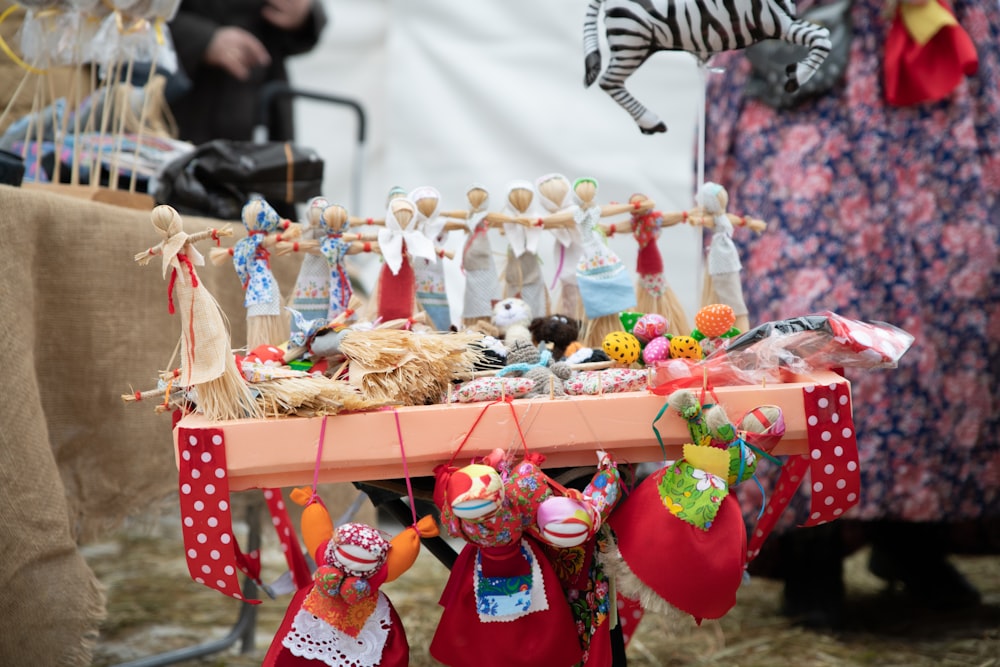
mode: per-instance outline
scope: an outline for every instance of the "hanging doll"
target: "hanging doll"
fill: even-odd
[[[319,231],[312,240],[300,242],[281,242],[277,244],[276,254],[281,255],[291,251],[301,251],[307,253],[302,264],[311,259],[319,259],[322,263],[324,278],[328,286],[327,297],[322,314],[317,318],[333,321],[348,310],[354,295],[351,281],[345,263],[346,256],[366,252],[379,252],[378,243],[361,240],[361,234],[350,233],[349,217],[346,209],[336,204],[328,204],[321,211],[318,222]]]
[[[440,204],[440,193],[434,187],[424,186],[411,191],[409,197],[416,207],[417,225],[424,235],[438,248],[436,261],[419,258],[414,259],[414,267],[417,300],[437,330],[446,332],[451,326],[451,316],[445,281],[443,259],[446,254],[441,248],[446,241],[448,232],[457,229],[464,229],[464,225],[449,221],[439,214]]]
[[[390,200],[384,226],[378,230],[379,247],[385,261],[379,274],[375,315],[383,320],[411,319],[415,313],[416,283],[411,257],[424,259],[432,262],[437,261],[437,252],[431,240],[419,230],[415,204],[406,197],[396,197]]]
[[[707,255],[706,268],[707,273],[704,284],[702,296],[702,305],[721,303],[731,306],[736,316],[735,326],[742,331],[748,330],[749,326],[748,310],[744,300],[740,274],[742,267],[737,248],[732,238],[734,227],[726,212],[728,204],[728,193],[722,186],[708,181],[702,187],[698,194],[698,203],[711,218],[713,231]]]
[[[330,275],[325,259],[321,255],[309,253],[303,257],[293,290],[289,307],[298,312],[307,321],[326,318],[329,305]],[[324,197],[313,197],[307,204],[304,218],[301,222],[301,240],[303,244],[319,238],[321,234],[320,221],[323,210],[330,204]],[[299,330],[293,317],[290,331],[293,335]],[[284,242],[279,245],[278,255],[283,253]]]
[[[583,249],[579,228],[573,225],[548,227],[556,240],[556,268],[552,289],[558,288],[556,303],[553,312],[573,319],[582,321],[585,315],[577,283],[575,270]],[[545,175],[536,179],[535,186],[541,206],[551,215],[575,209],[572,199],[572,184],[563,174],[554,173]]]
[[[571,211],[549,216],[541,220],[543,227],[550,228],[572,220],[580,235],[582,247],[581,254],[576,266],[576,277],[587,320],[583,337],[584,346],[599,347],[607,334],[621,329],[617,314],[634,308],[636,298],[631,279],[617,255],[605,244],[605,240],[600,233],[599,221],[601,217],[632,211],[643,211],[652,209],[654,203],[650,200],[633,204],[621,204],[600,206],[595,201],[597,182],[589,177],[575,180],[573,191],[577,207]]]
[[[621,477],[613,458],[606,452],[597,450],[598,469],[583,491],[560,488],[562,495],[553,495],[540,503],[537,515],[537,528],[542,537],[545,551],[559,578],[576,623],[581,647],[585,652],[583,665],[597,667],[612,665],[610,632],[612,605],[616,604],[610,580],[597,556],[599,546],[611,538],[604,524],[621,498]]]
[[[623,223],[606,224],[601,226],[609,237],[617,233],[631,233],[638,244],[636,269],[637,281],[635,290],[637,312],[661,314],[667,319],[669,333],[682,336],[690,331],[688,319],[683,307],[667,280],[658,243],[662,228],[684,222],[688,217],[687,213],[667,214],[652,209],[642,210],[635,209],[630,212],[630,219]],[[629,199],[629,204],[639,204],[647,199],[643,194],[633,194]]]
[[[214,263],[221,263],[231,254],[235,270],[245,292],[244,305],[247,312],[247,349],[252,350],[261,345],[277,345],[285,340],[289,330],[282,307],[279,288],[270,268],[270,249],[280,241],[297,238],[299,230],[280,218],[276,211],[263,199],[255,198],[247,202],[242,209],[241,217],[247,232],[247,237],[239,240],[230,251],[219,250],[210,254]]]
[[[199,410],[211,421],[258,417],[261,413],[252,393],[236,366],[225,316],[216,300],[199,281],[195,266],[204,265],[204,258],[194,245],[197,241],[231,234],[229,230],[210,230],[190,235],[183,231],[183,220],[174,208],[162,204],[151,211],[152,224],[163,240],[155,246],[137,254],[134,260],[145,266],[155,255],[161,255],[163,277],[170,273],[169,310],[173,314],[175,302],[180,312],[181,322],[180,373],[175,382],[195,390]]]
[[[431,657],[449,666],[502,667],[518,664],[535,664],[550,667],[569,667],[583,659],[575,623],[555,573],[536,538],[528,532],[535,529],[537,505],[552,493],[536,457],[528,456],[519,464],[510,463],[499,449],[482,462],[457,469],[449,464],[437,467],[434,497],[447,532],[468,542],[451,569],[451,574],[438,603],[445,607],[430,646]]]
[[[475,183],[466,192],[470,209],[466,211],[461,210],[442,212],[441,217],[465,220],[465,228],[467,236],[462,253],[462,269],[465,276],[465,287],[462,316],[464,325],[468,326],[480,322],[489,322],[493,313],[493,304],[499,300],[499,284],[497,271],[488,234],[490,228],[502,226],[504,222],[517,223],[512,217],[500,213],[487,211],[489,200],[489,194],[485,187]]]
[[[504,298],[517,297],[527,302],[534,316],[543,316],[549,313],[549,302],[548,293],[543,282],[541,269],[537,252],[542,230],[541,226],[512,221],[503,224],[503,228],[508,241],[507,263],[504,272]],[[534,191],[530,182],[519,180],[508,184],[505,208],[505,213],[512,218],[532,218]]]
[[[747,535],[739,503],[729,492],[730,487],[751,478],[756,468],[756,454],[737,434],[720,405],[705,406],[690,390],[679,390],[668,398],[669,405],[687,421],[692,442],[683,447],[683,457],[647,477],[612,514],[608,522],[616,538],[600,556],[605,567],[614,574],[618,589],[622,594],[639,600],[644,608],[667,613],[679,610],[692,616],[699,622],[705,618],[715,619],[725,615],[735,604],[737,590],[742,581],[747,557]]]
[[[407,528],[390,541],[378,530],[362,523],[347,523],[335,528],[326,509],[308,487],[292,491],[292,500],[305,506],[301,521],[303,538],[317,565],[312,583],[296,592],[263,663],[266,667],[278,667],[322,663],[331,667],[404,667],[409,664],[409,648],[402,621],[388,598],[380,589],[382,585],[396,579],[413,565],[419,552],[421,537],[437,536],[438,530],[432,517],[427,516]]]

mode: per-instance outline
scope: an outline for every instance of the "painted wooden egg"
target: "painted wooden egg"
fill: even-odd
[[[692,337],[688,336],[673,336],[670,341],[670,358],[685,358],[695,360],[700,360],[703,356],[703,351],[698,341]]]
[[[710,338],[718,337],[730,331],[736,322],[736,316],[731,306],[724,304],[712,304],[701,308],[695,316],[695,326],[701,333]]]
[[[641,350],[641,345],[638,339],[632,334],[622,331],[609,333],[604,339],[602,345],[604,350],[608,355],[612,359],[626,365],[633,363],[638,360]]]
[[[670,357],[670,341],[663,336],[657,336],[648,342],[644,348],[642,354],[643,360],[646,365],[654,365],[656,362],[663,361]]]
[[[659,336],[663,336],[666,333],[669,323],[666,317],[662,315],[654,313],[650,313],[642,316],[638,319],[633,328],[632,333],[643,343],[647,343]]]

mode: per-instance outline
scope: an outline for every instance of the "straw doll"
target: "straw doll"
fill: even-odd
[[[579,231],[575,225],[551,227],[548,228],[556,240],[557,262],[552,289],[558,288],[556,304],[552,312],[577,320],[583,320],[585,314],[576,278],[576,266],[582,253],[582,242]],[[536,179],[535,186],[541,206],[550,214],[560,213],[571,210],[575,207],[572,200],[572,184],[563,174],[553,173]]]
[[[654,204],[651,200],[629,204],[598,205],[595,201],[597,182],[590,178],[579,178],[573,184],[573,196],[578,206],[573,210],[548,216],[539,221],[544,227],[549,228],[572,221],[581,237],[581,255],[575,268],[577,281],[587,320],[582,338],[586,347],[599,347],[607,334],[620,330],[619,313],[635,308],[636,297],[632,281],[619,257],[606,245],[599,223],[601,217],[620,214],[626,212],[651,210]]]
[[[583,657],[573,616],[562,592],[560,582],[537,540],[527,532],[534,529],[538,504],[552,494],[538,457],[527,455],[519,465],[508,461],[503,451],[497,449],[485,461],[457,469],[449,464],[437,466],[434,496],[447,532],[468,542],[453,566],[439,602],[444,609],[430,646],[431,656],[444,664],[459,667],[504,667],[529,663],[551,667],[568,667],[579,662]]]
[[[316,239],[302,242],[291,242],[283,241],[278,243],[276,254],[281,255],[297,251],[306,253],[303,263],[307,260],[317,258],[321,261],[328,290],[327,300],[321,314],[312,318],[332,322],[349,310],[354,293],[345,262],[347,256],[364,252],[379,252],[378,243],[360,240],[361,234],[350,233],[349,217],[345,208],[336,204],[328,204],[321,211],[318,222],[319,234]]]
[[[197,241],[231,234],[230,230],[208,230],[190,235],[184,232],[181,216],[170,206],[162,205],[154,208],[151,214],[152,224],[163,239],[159,244],[136,255],[134,260],[145,266],[155,255],[161,255],[163,277],[170,273],[169,309],[173,314],[175,302],[181,317],[181,352],[180,373],[176,381],[181,385],[195,390],[199,410],[210,420],[216,421],[260,416],[260,411],[248,386],[236,366],[231,347],[225,316],[215,299],[199,281],[195,266],[204,265],[204,259],[194,245]]]
[[[396,579],[411,567],[418,556],[421,538],[439,535],[433,517],[426,516],[405,529],[390,541],[377,529],[362,523],[348,523],[335,527],[326,508],[309,487],[295,489],[291,495],[293,501],[304,506],[301,522],[303,538],[317,565],[312,583],[296,593],[263,663],[269,667],[281,667],[322,663],[331,667],[404,667],[409,664],[409,647],[402,621],[389,599],[379,588]]]
[[[513,220],[502,225],[508,241],[507,263],[504,272],[504,283],[503,298],[517,297],[527,302],[534,316],[543,316],[549,313],[549,299],[547,290],[544,284],[537,251],[543,227],[524,224]],[[504,212],[512,218],[532,218],[534,190],[532,185],[529,181],[517,180],[508,185]]]
[[[437,189],[429,186],[423,186],[413,190],[409,196],[416,208],[417,226],[432,242],[437,248],[438,262],[416,257],[413,261],[416,284],[417,300],[437,330],[448,331],[451,325],[451,316],[445,280],[443,258],[448,254],[441,250],[449,231],[466,228],[461,223],[450,222],[440,214],[440,194]]]
[[[242,209],[241,217],[247,232],[247,237],[239,240],[230,250],[215,249],[211,254],[212,263],[221,264],[231,255],[235,271],[245,291],[244,303],[247,313],[247,349],[252,350],[261,345],[276,345],[285,340],[289,330],[282,307],[280,291],[270,267],[270,249],[283,240],[297,239],[300,228],[282,219],[264,199],[256,198],[247,202]]]
[[[437,262],[437,251],[432,242],[419,230],[415,204],[406,197],[397,197],[390,200],[384,226],[378,230],[378,243],[384,262],[379,275],[376,300],[376,316],[384,320],[411,319],[415,313],[416,283],[411,257]]]

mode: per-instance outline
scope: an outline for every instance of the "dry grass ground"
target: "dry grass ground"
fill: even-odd
[[[679,667],[688,665],[738,667],[824,667],[832,665],[886,667],[1000,667],[1000,556],[955,558],[956,566],[983,592],[984,604],[975,610],[935,614],[909,604],[899,596],[886,593],[882,582],[867,572],[864,550],[847,559],[848,619],[845,630],[834,634],[811,631],[795,626],[778,613],[781,584],[756,577],[741,589],[737,606],[725,618],[698,626],[686,620],[679,622],[648,613],[628,648],[629,667]],[[157,519],[133,521],[103,542],[83,548],[88,561],[108,590],[108,615],[93,664],[101,667],[222,637],[230,631],[239,611],[239,604],[190,580],[183,557],[176,503],[167,502]],[[447,569],[424,549],[413,570],[384,588],[404,620],[414,667],[436,666],[426,650],[441,610],[435,602],[447,576]],[[241,655],[238,643],[226,651],[179,665],[240,667],[259,665],[285,610],[286,598],[260,604],[255,650]],[[264,580],[275,579],[284,567],[273,536],[264,529]],[[242,540],[245,525],[235,530]]]

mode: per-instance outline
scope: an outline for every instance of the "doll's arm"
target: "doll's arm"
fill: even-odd
[[[387,571],[387,581],[393,581],[411,567],[419,554],[420,546],[420,538],[433,537],[439,535],[439,529],[432,516],[428,515],[422,518],[414,525],[407,528],[392,539],[386,563]]]
[[[364,252],[381,252],[379,244],[373,241],[366,241],[356,240],[351,242],[347,250],[347,254],[358,254]]]
[[[654,208],[656,203],[652,200],[647,198],[633,203],[615,204],[605,205],[601,207],[601,217],[606,217],[623,213],[644,213]]]
[[[352,216],[348,218],[350,224],[353,226],[381,226],[385,225],[385,220],[383,219],[363,218]]]
[[[334,527],[328,511],[319,499],[313,495],[312,487],[300,487],[292,490],[290,497],[292,501],[305,507],[302,514],[300,523],[303,540],[310,554],[315,555],[318,548],[322,543],[332,538],[334,531]]]
[[[275,246],[275,254],[281,256],[295,252],[301,252],[316,255],[321,254],[319,241],[313,240],[299,241],[301,242],[284,241],[278,242]]]
[[[748,216],[743,216],[727,213],[726,216],[734,227],[747,227],[752,231],[759,234],[766,230],[767,226],[767,222],[761,219]],[[692,224],[700,225],[714,230],[714,217],[699,210],[696,215],[693,211],[689,219]]]
[[[456,219],[467,220],[469,216],[469,211],[457,210],[455,211],[447,211],[440,213],[440,216],[446,218],[452,218]]]
[[[615,234],[620,234],[631,233],[633,228],[630,220],[616,223],[603,223],[599,225],[606,236],[612,236]]]

